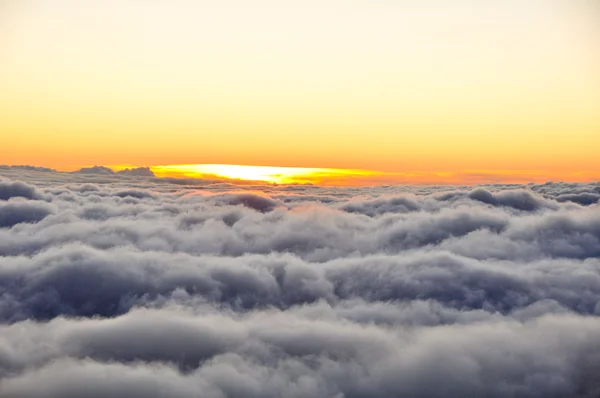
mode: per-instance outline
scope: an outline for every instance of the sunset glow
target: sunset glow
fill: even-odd
[[[328,184],[335,183],[343,183],[345,177],[351,182],[353,178],[357,178],[384,174],[373,171],[318,168],[288,167],[255,166],[215,164],[198,164],[194,165],[166,165],[149,167],[157,177],[195,178],[212,179],[224,179],[261,182],[276,184],[295,184],[318,183]],[[114,170],[121,170],[129,166],[114,166]]]
[[[600,179],[600,172],[573,172],[567,171],[550,173],[538,170],[465,170],[454,172],[431,171],[395,172],[389,172],[373,170],[293,167],[261,166],[217,164],[183,164],[179,165],[157,165],[148,167],[157,178],[185,178],[215,180],[230,180],[234,182],[257,182],[282,185],[289,184],[312,184],[338,186],[347,186],[351,185],[360,186],[384,184],[458,184],[471,185],[485,183],[508,183],[512,184],[537,183],[543,183],[555,179],[577,182],[588,182]],[[111,170],[117,171],[139,167],[139,165],[129,165],[110,165]]]
[[[579,181],[600,175],[600,52],[600,8],[597,1],[550,0],[381,2],[316,1],[286,2],[272,0],[174,1],[5,0],[0,2],[0,163],[12,165],[28,164],[72,171],[84,165],[134,164],[138,165],[221,164],[287,167],[280,170],[222,168],[203,168],[200,173],[281,183],[293,180],[319,179],[323,170],[377,170],[396,181],[455,181],[469,170],[485,170],[492,183],[500,175],[503,180],[558,180]],[[346,181],[347,172],[333,172]],[[177,173],[195,172],[186,166]],[[175,170],[158,168],[159,175]]]

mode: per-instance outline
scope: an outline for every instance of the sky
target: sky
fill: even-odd
[[[600,3],[591,0],[419,1],[325,1],[225,0],[221,1],[161,0],[0,0],[0,164],[33,164],[67,171],[90,165],[139,165],[220,164],[373,170],[389,173],[510,175],[538,180],[600,180],[600,18]]]

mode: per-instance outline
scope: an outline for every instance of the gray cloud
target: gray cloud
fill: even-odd
[[[472,396],[557,397],[566,396],[579,397],[594,396],[600,385],[594,375],[600,368],[600,320],[570,314],[546,315],[527,321],[500,319],[467,324],[397,329],[358,324],[339,318],[314,318],[297,311],[263,311],[241,316],[221,313],[209,313],[199,316],[175,309],[137,310],[121,317],[107,320],[70,320],[59,318],[47,324],[30,323],[2,328],[2,360],[9,372],[3,384],[3,397],[64,397],[120,395],[147,397],[194,397],[200,389],[205,396],[254,397],[307,396],[391,397],[401,395],[420,397],[445,396],[449,393]]]
[[[86,174],[106,174],[110,175],[115,174],[113,170],[107,167],[103,166],[93,166],[91,167],[86,167],[79,169],[81,170],[76,171],[77,173]]]
[[[32,167],[0,167],[0,226],[0,397],[197,397],[200,390],[205,397],[440,397],[444,396],[503,397],[597,397],[600,393],[600,228],[599,185],[552,183],[538,185],[355,187],[281,186],[151,178],[147,173],[62,173]]]
[[[33,223],[38,222],[54,212],[54,210],[52,206],[45,202],[37,201],[31,201],[27,202],[23,201],[12,201],[12,200],[5,203],[0,202],[0,228],[11,227],[20,223]]]
[[[147,167],[140,167],[138,168],[128,168],[118,171],[117,174],[118,174],[141,177],[153,177],[155,176],[151,169]]]
[[[7,200],[11,198],[17,197],[21,197],[29,199],[41,199],[42,196],[36,188],[24,182],[18,181],[0,181],[0,200]]]

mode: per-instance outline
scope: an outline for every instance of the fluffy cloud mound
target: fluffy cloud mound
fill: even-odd
[[[149,178],[145,173],[108,174],[100,170],[81,173],[60,173],[41,168],[0,168],[0,266],[0,397],[351,397],[598,397],[600,388],[600,184],[493,185],[474,187],[437,186],[348,188],[308,186],[265,186],[204,181]]]
[[[87,174],[110,175],[119,175],[137,177],[155,177],[154,173],[148,167],[130,168],[126,168],[122,170],[116,172],[108,167],[102,166],[93,166],[91,167],[84,167],[74,173],[81,174]]]
[[[40,199],[42,196],[38,190],[34,187],[26,183],[19,181],[4,181],[0,180],[0,200],[7,200],[13,198],[20,197],[28,199]]]
[[[24,223],[33,223],[41,220],[53,212],[53,207],[44,202],[33,201],[29,202],[17,201],[10,201],[7,203],[0,203],[0,227],[11,227],[17,224]]]
[[[141,167],[137,168],[128,168],[118,171],[117,174],[127,175],[131,176],[148,177],[153,177],[156,175],[147,167]]]
[[[76,173],[87,174],[102,174],[106,175],[106,174],[110,175],[115,174],[113,170],[104,166],[94,166],[90,167],[86,167],[79,169],[81,170],[76,171]]]

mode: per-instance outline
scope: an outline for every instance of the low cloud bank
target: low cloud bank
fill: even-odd
[[[122,170],[115,171],[110,168],[103,166],[94,166],[90,167],[85,167],[73,173],[86,174],[111,175],[118,175],[140,177],[155,177],[154,173],[151,171],[149,167],[130,168],[126,168]]]
[[[0,168],[0,280],[0,397],[197,397],[308,397],[597,397],[600,393],[600,194],[600,184],[489,185],[474,187],[437,186],[346,188],[307,186],[238,185],[220,182],[158,179],[136,173],[61,173],[35,168]]]

